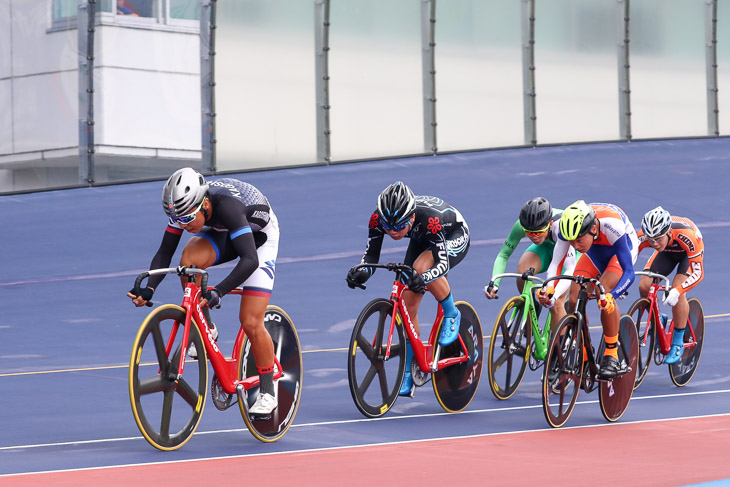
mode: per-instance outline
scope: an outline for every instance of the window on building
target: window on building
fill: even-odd
[[[137,23],[143,26],[183,26],[197,28],[200,11],[200,0],[97,0],[96,8],[104,24],[108,22],[123,24]],[[52,18],[54,28],[75,27],[75,18],[78,12],[78,0],[52,0]]]

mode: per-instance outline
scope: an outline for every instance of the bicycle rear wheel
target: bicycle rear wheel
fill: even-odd
[[[688,301],[689,305],[688,325],[684,337],[685,348],[680,361],[675,364],[669,365],[670,376],[674,384],[679,387],[686,385],[691,379],[695,372],[701,356],[704,338],[704,312],[700,300],[693,298]],[[694,346],[689,346],[685,345],[692,342],[692,337],[689,326],[694,332],[695,342]]]
[[[239,407],[245,424],[254,437],[263,442],[273,442],[278,440],[286,433],[293,422],[300,403],[302,388],[302,356],[298,335],[291,319],[285,311],[277,306],[269,305],[265,313],[264,324],[272,339],[274,347],[274,353],[282,367],[282,375],[274,384],[278,405],[268,418],[256,418],[249,415],[247,411],[253,404],[258,396],[259,387],[255,386],[242,393],[249,407],[245,408],[239,396]],[[239,376],[241,380],[259,374],[251,349],[251,344],[247,336],[243,341],[239,357]]]
[[[582,374],[582,336],[580,332],[578,317],[574,314],[569,314],[562,319],[550,337],[543,375],[543,389],[542,393],[543,411],[546,419],[550,426],[557,428],[562,426],[568,419],[574,408],[580,387]]]
[[[468,303],[461,301],[454,304],[461,314],[461,323],[459,333],[466,347],[468,355],[468,361],[446,367],[433,374],[433,387],[438,401],[446,412],[457,412],[466,408],[476,394],[481,376],[483,360],[483,338],[480,321],[474,308]],[[440,358],[460,357],[464,355],[463,347],[458,339],[450,345],[441,348]]]
[[[208,377],[206,350],[198,328],[191,323],[188,343],[194,344],[198,354],[198,360],[187,358],[183,377],[177,378],[177,372],[181,357],[181,347],[185,318],[185,310],[178,306],[169,304],[158,307],[149,314],[139,329],[133,345],[129,368],[129,389],[132,411],[137,425],[146,440],[157,449],[165,451],[177,450],[188,441],[200,423],[207,395]],[[169,344],[170,339],[176,330],[174,340]]]
[[[618,353],[620,362],[628,363],[629,371],[608,381],[600,381],[599,388],[599,401],[602,413],[606,420],[613,422],[621,418],[629,403],[633,392],[636,379],[639,349],[635,323],[629,315],[623,315],[620,320]],[[602,340],[598,356],[601,357],[605,345]]]
[[[402,317],[397,317],[398,323],[392,338],[390,355],[387,361],[385,356],[392,316],[394,309],[393,303],[387,299],[379,298],[366,305],[357,319],[350,339],[348,357],[348,379],[351,394],[357,408],[364,416],[372,418],[384,415],[395,403],[404,376],[406,351]]]
[[[638,368],[635,382],[634,389],[638,388],[645,378],[652,360],[652,356],[655,348],[656,334],[656,325],[655,320],[650,310],[650,303],[648,299],[644,298],[639,298],[632,305],[628,313],[635,322],[638,336],[638,344],[639,346],[637,366]]]
[[[509,399],[516,391],[524,376],[530,352],[531,326],[529,319],[525,322],[525,330],[520,326],[525,312],[525,300],[520,296],[514,296],[505,303],[496,320],[492,333],[489,348],[488,367],[489,385],[495,397],[501,400]]]

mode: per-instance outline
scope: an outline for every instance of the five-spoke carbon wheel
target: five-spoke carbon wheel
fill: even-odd
[[[129,368],[129,391],[132,410],[136,423],[146,440],[154,447],[166,451],[178,449],[188,441],[198,427],[204,408],[208,389],[207,360],[202,338],[196,326],[191,324],[188,344],[194,344],[198,354],[198,360],[187,358],[185,362],[184,376],[177,378],[182,351],[181,342],[184,330],[185,310],[177,305],[163,305],[151,312],[142,324],[134,341]]]
[[[404,376],[406,351],[403,324],[400,316],[397,317],[398,323],[392,335],[390,346],[390,354],[386,361],[386,354],[394,304],[385,298],[379,298],[367,304],[356,321],[350,340],[348,354],[348,377],[351,394],[357,408],[364,416],[372,418],[384,415],[395,403]]]
[[[510,398],[516,391],[524,376],[530,352],[531,326],[529,319],[525,320],[525,326],[521,327],[525,311],[525,300],[520,296],[515,296],[506,302],[498,316],[493,329],[489,347],[488,367],[489,385],[496,398],[503,400]]]
[[[656,326],[655,319],[650,311],[650,303],[648,299],[644,298],[640,298],[634,302],[628,313],[636,324],[639,345],[637,367],[638,367],[634,389],[638,388],[645,378],[652,360],[656,339]]]

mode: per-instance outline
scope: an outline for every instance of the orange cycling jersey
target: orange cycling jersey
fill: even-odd
[[[696,286],[704,277],[703,270],[704,243],[701,232],[693,222],[687,218],[674,216],[671,216],[671,231],[669,235],[670,240],[665,249],[661,252],[676,253],[684,253],[687,255],[689,262],[688,276],[681,286],[680,292],[684,293]],[[642,229],[637,234],[640,243],[639,251],[650,246],[649,242]],[[646,265],[650,266],[651,262],[658,253],[657,250]]]

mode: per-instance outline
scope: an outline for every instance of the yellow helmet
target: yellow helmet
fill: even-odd
[[[591,228],[595,220],[595,210],[582,200],[578,200],[564,210],[561,217],[559,227],[563,238],[570,241],[578,238],[586,234]]]

